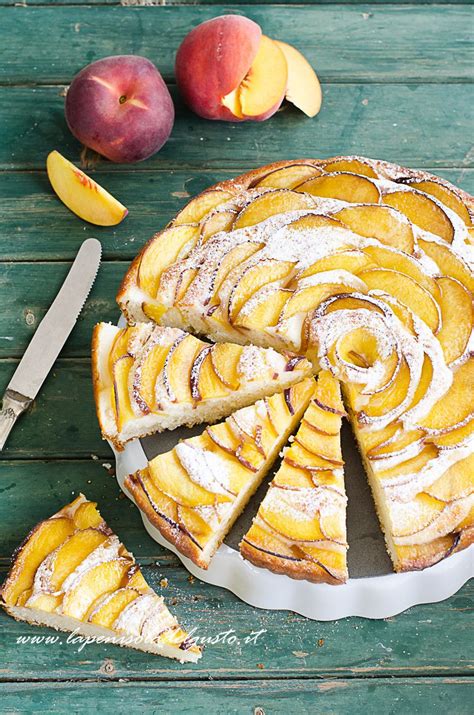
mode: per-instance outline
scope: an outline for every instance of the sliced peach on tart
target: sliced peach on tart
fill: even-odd
[[[300,418],[314,391],[314,380],[310,378],[301,382],[290,389],[235,412],[223,423],[209,427],[200,436],[184,440],[169,452],[159,455],[149,463],[147,468],[127,478],[126,486],[149,519],[174,546],[203,568],[207,568],[212,557],[227,532],[248,500],[270,468],[283,444]],[[278,415],[278,432],[274,426],[274,415]],[[171,503],[163,502],[162,493]]]
[[[414,191],[395,191],[384,194],[383,202],[397,209],[408,217],[410,221],[423,230],[439,236],[448,243],[451,243],[454,237],[454,229],[452,224],[446,213],[443,210],[434,200],[420,192]]]
[[[228,388],[218,376],[214,369],[211,355],[212,347],[210,346],[201,349],[194,362],[190,375],[190,384],[191,394],[194,401],[206,400],[225,396],[228,392]]]
[[[456,462],[447,469],[445,473],[429,486],[425,488],[426,493],[433,497],[446,503],[448,503],[468,497],[474,492],[474,482],[473,478],[474,470],[474,454],[471,454],[463,459]]]
[[[169,346],[156,344],[149,350],[140,366],[139,380],[135,386],[137,399],[143,412],[153,411],[157,408],[156,389],[157,377],[161,372],[163,368],[169,352]]]
[[[66,159],[58,151],[52,151],[47,158],[47,169],[48,177],[55,192],[62,202],[76,215],[92,224],[103,226],[111,226],[119,223],[128,215],[128,210],[108,192],[92,179]]]
[[[259,250],[263,245],[256,242],[246,241],[233,247],[225,254],[220,263],[215,274],[213,284],[213,291],[214,297],[210,302],[211,306],[217,304],[219,297],[219,291],[224,282],[232,271],[237,268]]]
[[[336,212],[335,217],[341,221],[353,231],[362,236],[377,239],[382,243],[410,254],[414,252],[414,237],[412,228],[410,223],[403,214],[390,207],[371,204],[366,205],[350,206]]]
[[[174,402],[192,403],[193,399],[191,392],[191,377],[197,355],[202,347],[202,342],[191,335],[184,335],[182,339],[178,339],[169,350],[163,365],[162,378],[164,386],[170,399]]]
[[[211,353],[211,359],[213,368],[216,374],[223,384],[232,390],[238,390],[240,383],[240,375],[239,366],[244,347],[227,343],[219,343],[212,346]]]
[[[83,620],[96,599],[105,594],[120,588],[128,570],[131,564],[127,559],[117,558],[96,565],[87,570],[66,593],[62,602],[62,613],[78,620]]]
[[[321,170],[310,164],[300,163],[295,163],[280,169],[275,169],[259,179],[253,186],[260,188],[291,189],[308,179],[322,174]]]
[[[40,523],[31,531],[16,553],[14,566],[9,576],[3,585],[1,595],[3,600],[10,603],[15,603],[20,594],[32,586],[36,572],[43,560],[69,537],[74,532],[74,522],[67,516],[62,516],[52,520],[47,520]]]
[[[126,606],[137,599],[141,594],[133,588],[123,587],[109,594],[104,598],[99,598],[97,604],[94,604],[91,610],[89,618],[89,622],[107,628],[112,628],[114,623]]]
[[[270,190],[252,200],[241,210],[236,219],[234,225],[234,229],[239,229],[248,227],[256,224],[275,215],[291,211],[308,209],[314,207],[314,203],[310,197],[300,195],[292,191],[284,189]]]
[[[443,276],[436,279],[440,292],[441,328],[436,336],[442,348],[445,360],[448,365],[463,356],[467,348],[473,328],[473,300],[472,295],[459,281],[450,277]]]
[[[378,178],[378,174],[370,164],[359,158],[351,157],[344,158],[342,157],[324,163],[324,170],[331,173],[338,172],[348,172],[376,179]]]
[[[345,518],[345,499],[342,471],[343,464],[340,441],[341,416],[343,409],[338,382],[325,370],[318,375],[315,391],[294,440],[284,453],[283,460],[261,504],[250,528],[239,545],[242,556],[257,565],[296,578],[304,578],[317,582],[341,583],[347,578]],[[338,550],[337,569],[331,556],[333,549]],[[326,417],[331,417],[329,426]]]
[[[316,274],[305,279],[295,291],[285,305],[281,313],[280,321],[282,322],[289,319],[299,313],[306,313],[317,308],[322,303],[330,297],[336,295],[353,292],[357,279],[348,273],[348,283],[338,282],[331,281],[332,276],[328,273],[326,280],[324,274]],[[365,284],[360,279],[357,283],[358,290],[364,289]]]
[[[307,193],[314,196],[337,199],[353,203],[378,203],[380,200],[380,192],[376,184],[368,178],[358,175],[346,172],[329,174],[307,180],[294,189],[295,191]]]
[[[280,316],[282,309],[292,294],[292,291],[273,284],[272,286],[264,286],[253,294],[241,307],[233,321],[234,326],[240,328],[246,328],[250,330],[266,329],[276,325]]]
[[[106,536],[100,529],[89,527],[84,529],[76,531],[70,536],[53,552],[54,556],[51,563],[47,579],[48,586],[52,592],[58,591],[61,587],[66,577],[79,566],[79,565],[89,554],[106,541]]]
[[[235,195],[231,192],[219,189],[209,189],[189,201],[173,220],[172,225],[192,224],[200,222],[209,212],[215,209],[220,205],[230,201]]]
[[[440,274],[448,276],[457,280],[473,293],[474,291],[474,276],[468,265],[458,253],[455,254],[449,247],[437,242],[418,239],[419,246],[428,257],[433,260],[438,267]]]
[[[191,662],[197,661],[202,653],[189,639],[187,633],[181,629],[161,598],[149,587],[133,557],[104,522],[94,504],[81,495],[72,502],[31,531],[20,551],[15,554],[10,572],[0,591],[0,602],[7,612],[18,620],[45,626],[87,637],[105,636],[114,642],[144,651]],[[170,631],[177,637],[170,640]]]
[[[156,297],[162,273],[179,258],[182,253],[188,253],[196,244],[199,238],[199,230],[195,225],[184,224],[170,227],[150,241],[142,252],[138,268],[137,281],[139,288],[152,298]]]
[[[471,439],[474,434],[474,417],[463,424],[463,425],[441,434],[428,435],[425,440],[432,442],[441,450],[445,449],[446,450],[461,446]]]
[[[334,270],[344,270],[348,272],[357,275],[363,270],[378,266],[368,254],[363,251],[355,249],[344,251],[340,251],[321,258],[298,274],[298,280],[320,272]]]
[[[359,277],[365,282],[369,290],[382,291],[394,297],[409,308],[412,312],[424,321],[434,333],[440,328],[440,315],[438,305],[430,293],[412,278],[396,270],[377,268],[361,272]]]
[[[240,277],[236,282],[230,293],[228,304],[228,313],[231,324],[244,304],[260,289],[265,285],[278,281],[282,281],[288,278],[293,269],[293,263],[286,261],[281,261],[273,259],[261,259],[255,263],[251,264],[245,268]]]
[[[461,426],[469,421],[474,415],[474,409],[472,397],[474,393],[474,357],[470,357],[467,361],[460,365],[454,373],[452,385],[447,391],[434,405],[428,415],[419,421],[419,427],[431,434],[443,434]]]
[[[429,291],[435,298],[439,298],[439,291],[435,280],[423,270],[423,265],[416,259],[404,253],[394,249],[382,246],[365,246],[364,253],[371,258],[377,267],[396,271],[408,276],[418,283],[423,288]]]
[[[134,360],[132,356],[128,355],[124,355],[115,362],[113,368],[113,383],[112,402],[115,413],[115,417],[117,425],[119,431],[123,429],[124,425],[129,421],[134,419],[135,415],[132,408],[130,396],[129,383],[129,376],[133,366]]]
[[[450,209],[460,217],[467,226],[472,226],[472,221],[470,213],[466,205],[454,190],[439,181],[431,179],[413,179],[402,182],[405,184],[417,190],[430,195],[434,197],[445,206]]]
[[[205,243],[217,233],[230,231],[235,220],[236,212],[235,210],[222,210],[220,211],[212,211],[207,217],[203,219],[200,225],[200,234],[202,243]]]

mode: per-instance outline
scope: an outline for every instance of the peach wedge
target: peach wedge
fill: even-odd
[[[48,155],[46,165],[49,180],[56,194],[67,207],[80,218],[96,225],[103,226],[111,226],[119,224],[128,214],[128,210],[108,192],[55,150]]]
[[[275,43],[283,53],[287,62],[288,72],[288,78],[285,98],[309,117],[314,117],[319,113],[322,102],[322,95],[320,83],[315,72],[304,56],[297,50],[287,43],[275,40]]]

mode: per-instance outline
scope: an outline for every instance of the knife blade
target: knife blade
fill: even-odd
[[[64,282],[46,314],[40,323],[7,387],[3,400],[3,408],[0,412],[0,452],[3,447],[10,431],[19,415],[26,410],[36,396],[74,326],[95,280],[101,259],[101,245],[98,240],[91,238],[83,242]]]

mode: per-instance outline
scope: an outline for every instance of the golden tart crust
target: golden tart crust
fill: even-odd
[[[117,298],[130,323],[148,320],[205,334],[217,341],[227,340],[295,351],[311,359],[316,370],[325,369],[341,382],[344,398],[370,482],[389,551],[397,571],[423,568],[472,543],[474,518],[474,472],[472,465],[474,424],[473,261],[473,198],[441,178],[388,163],[354,156],[317,160],[306,159],[269,165],[215,186],[190,201],[166,229],[148,243],[127,272]]]
[[[179,329],[158,326],[148,323],[122,329],[101,322],[94,329],[92,353],[92,371],[97,412],[103,436],[108,439],[119,449],[132,439],[186,424],[190,426],[204,422],[213,422],[242,406],[251,404],[261,397],[270,395],[300,381],[312,371],[310,363],[301,356],[253,346],[243,346],[231,343],[209,344]]]
[[[126,478],[125,485],[142,511],[167,540],[200,567],[206,569],[213,555],[239,515],[272,466],[285,442],[298,423],[314,391],[314,378],[309,378],[280,393],[264,398],[253,405],[237,411],[223,422],[206,428],[201,435],[182,441],[170,451],[159,455],[149,462],[147,467]]]
[[[299,579],[334,584],[344,583],[347,579],[346,501],[340,434],[344,409],[337,380],[328,371],[320,371],[315,391],[294,439],[284,452],[281,465],[270,485],[250,528],[243,538],[239,548],[242,556],[256,565]]]
[[[74,501],[34,527],[14,554],[10,571],[0,590],[0,603],[6,611],[16,619],[99,638],[107,638],[122,645],[188,662],[195,662],[201,657],[201,649],[194,644],[158,595],[148,585],[133,557],[103,520],[94,503],[89,501],[81,494]]]

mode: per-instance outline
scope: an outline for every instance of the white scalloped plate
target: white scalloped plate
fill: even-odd
[[[150,522],[142,512],[142,518],[147,531],[154,540],[176,554],[190,573],[205,582],[226,588],[248,604],[261,608],[293,611],[313,620],[334,620],[349,616],[359,616],[372,619],[381,619],[396,615],[414,605],[441,601],[452,595],[474,575],[474,547],[470,547],[425,570],[400,574],[390,573],[377,574],[390,568],[376,520],[368,489],[364,485],[362,469],[357,466],[355,447],[354,454],[343,453],[346,459],[346,479],[349,495],[349,510],[356,500],[350,498],[354,486],[359,492],[356,510],[349,511],[349,542],[358,557],[353,568],[349,559],[349,572],[358,576],[351,577],[345,585],[335,586],[300,581],[254,566],[242,558],[237,550],[223,543],[214,557],[208,570],[203,570],[177,551]],[[147,465],[147,458],[144,447],[139,440],[128,444],[123,452],[115,452],[117,479],[125,494],[130,498],[123,485],[126,476]],[[158,452],[171,448],[170,440],[175,443],[183,435],[181,430],[154,436],[155,447],[158,439]],[[366,563],[375,575],[364,575]],[[250,517],[256,511],[249,506]],[[351,529],[355,538],[351,540]]]

